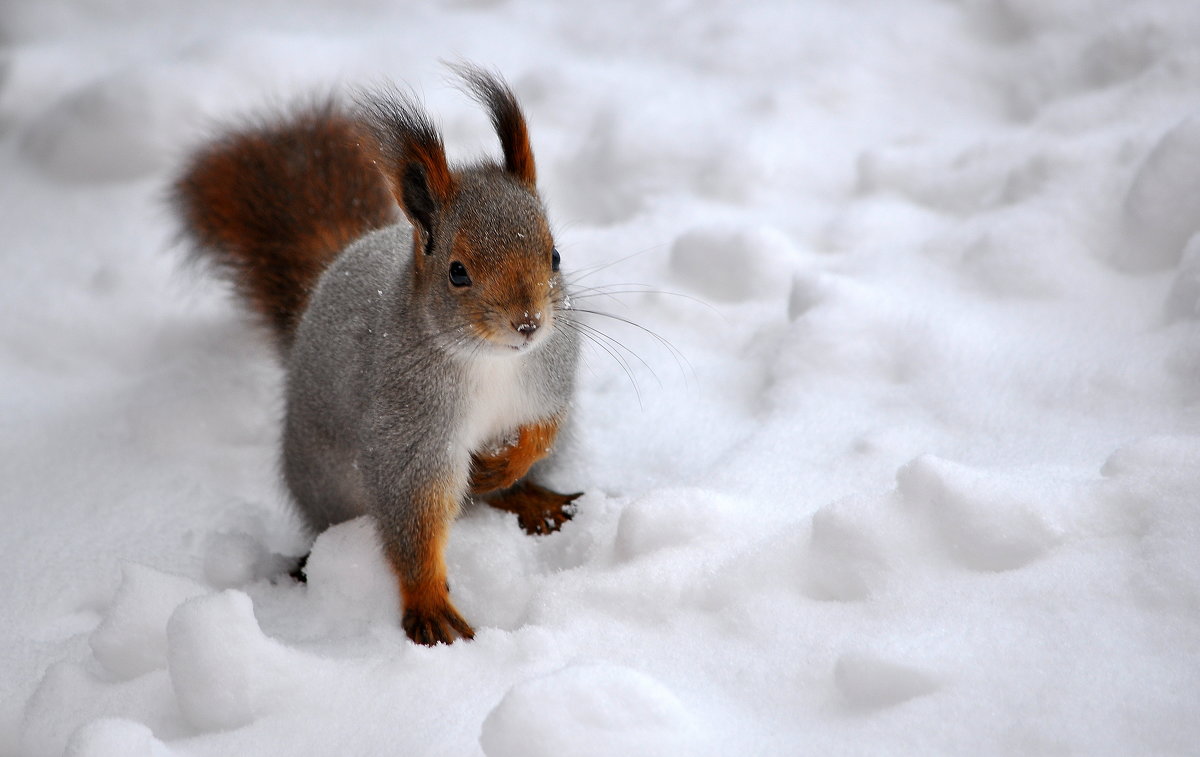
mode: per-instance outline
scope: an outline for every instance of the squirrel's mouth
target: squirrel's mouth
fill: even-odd
[[[515,316],[499,314],[488,322],[481,324],[472,324],[478,338],[488,345],[494,347],[496,352],[508,354],[518,354],[531,351],[541,344],[553,329],[554,319],[552,313],[539,311],[522,311]]]
[[[518,353],[529,352],[541,344],[549,330],[548,328],[539,328],[535,333],[506,333],[502,332],[489,338],[489,342],[510,353]]]
[[[540,338],[531,338],[517,343],[513,341],[504,341],[492,338],[485,338],[481,340],[485,348],[479,352],[497,355],[506,355],[514,357],[530,353],[537,350],[544,340]]]

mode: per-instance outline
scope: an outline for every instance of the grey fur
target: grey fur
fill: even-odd
[[[549,454],[556,432],[568,422],[582,327],[570,317],[569,300],[541,199],[523,115],[513,93],[499,76],[463,64],[455,69],[491,114],[505,158],[454,169],[447,164],[441,137],[416,100],[393,87],[362,94],[352,114],[334,105],[273,119],[260,129],[236,130],[199,153],[178,181],[176,202],[188,234],[227,266],[252,307],[271,321],[288,367],[282,469],[299,511],[313,532],[366,513],[373,516],[405,604],[403,629],[418,644],[449,643],[474,633],[449,600],[443,549],[451,520],[471,491],[513,514],[529,533],[546,533],[570,516],[564,508],[576,495],[562,495],[533,484],[527,467]],[[395,223],[393,199],[407,220]]]
[[[415,531],[430,517],[452,517],[454,513],[429,513],[421,493],[439,482],[451,485],[460,501],[466,499],[471,451],[461,444],[465,416],[472,402],[472,372],[482,360],[515,360],[527,403],[521,424],[565,412],[572,396],[579,348],[576,330],[552,323],[537,345],[518,354],[492,356],[471,331],[460,299],[444,285],[438,272],[426,286],[414,272],[413,228],[404,222],[365,236],[341,254],[321,278],[301,322],[289,357],[283,449],[285,478],[309,526],[315,531],[363,514],[373,514],[385,544],[404,555],[412,546]],[[497,178],[489,168],[465,172],[462,190],[466,198],[449,227],[474,235],[477,244],[490,238],[497,246],[530,223],[545,223],[539,207],[526,189],[496,193]],[[451,239],[444,239],[424,262],[433,271],[443,271],[450,258]],[[553,308],[565,320],[568,299],[562,277],[555,272]]]

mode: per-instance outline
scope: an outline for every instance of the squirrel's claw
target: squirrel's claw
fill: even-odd
[[[404,631],[412,641],[427,646],[433,646],[437,644],[452,644],[457,638],[474,639],[474,630],[450,604],[435,608],[410,608],[405,610],[402,620]]]
[[[571,503],[583,494],[582,492],[567,494],[558,493],[527,481],[522,481],[513,487],[489,497],[487,501],[491,506],[517,515],[519,525],[530,535],[546,535],[560,530],[563,524],[572,518],[575,513],[575,508]]]

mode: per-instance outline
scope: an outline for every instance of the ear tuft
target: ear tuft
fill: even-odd
[[[389,182],[393,195],[410,220],[423,234],[425,251],[429,251],[438,215],[453,199],[456,192],[456,181],[448,166],[441,137],[430,118],[411,95],[404,93],[391,85],[360,94],[356,98],[361,120],[375,143],[371,146],[377,154],[381,169]]]
[[[532,190],[536,184],[536,169],[528,135],[525,119],[515,96],[501,76],[467,63],[448,64],[462,81],[466,92],[488,109],[492,123],[500,139],[505,159],[505,169]]]

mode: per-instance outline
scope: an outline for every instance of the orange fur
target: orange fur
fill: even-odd
[[[505,159],[505,170],[530,188],[536,186],[536,169],[525,119],[515,96],[499,77],[484,70],[468,65],[451,65],[452,69],[460,75],[467,89],[477,100],[488,108],[495,131],[500,139]]]
[[[174,186],[173,199],[183,219],[185,232],[201,252],[226,270],[249,305],[270,323],[281,346],[286,350],[317,279],[337,254],[348,244],[369,231],[392,224],[398,216],[385,179],[374,163],[374,152],[363,147],[364,133],[359,124],[330,100],[299,111],[286,118],[271,119],[227,135],[196,153]]]
[[[441,136],[429,117],[412,98],[391,87],[372,93],[364,94],[359,103],[369,132],[372,153],[387,181],[395,200],[413,225],[414,243],[414,264],[419,274],[424,268],[424,255],[430,251],[437,224],[457,195],[457,179],[448,166]]]
[[[559,530],[565,522],[573,517],[573,510],[566,507],[583,493],[561,494],[527,481],[521,481],[513,487],[491,495],[486,498],[487,503],[494,508],[517,515],[519,525],[529,534],[547,534]]]
[[[477,452],[472,455],[471,493],[477,496],[512,486],[527,473],[532,465],[547,455],[554,444],[561,420],[557,416],[541,422],[520,427],[517,442],[496,452]]]
[[[536,169],[525,122],[517,111],[510,121],[500,123],[502,144],[506,160],[506,166],[509,171],[518,176],[527,186],[534,186],[536,182]]]
[[[407,635],[415,642],[430,646],[439,643],[452,643],[456,637],[473,638],[474,631],[453,605],[449,597],[444,551],[450,526],[457,504],[448,490],[427,491],[425,499],[426,516],[421,518],[420,532],[409,535],[403,546],[383,535],[383,540],[393,570],[397,577],[404,607],[402,625]]]
[[[440,140],[416,141],[409,142],[409,147],[411,158],[419,163],[425,171],[429,187],[436,201],[441,204],[447,205],[453,200],[456,190],[456,182],[447,162],[443,145]]]

